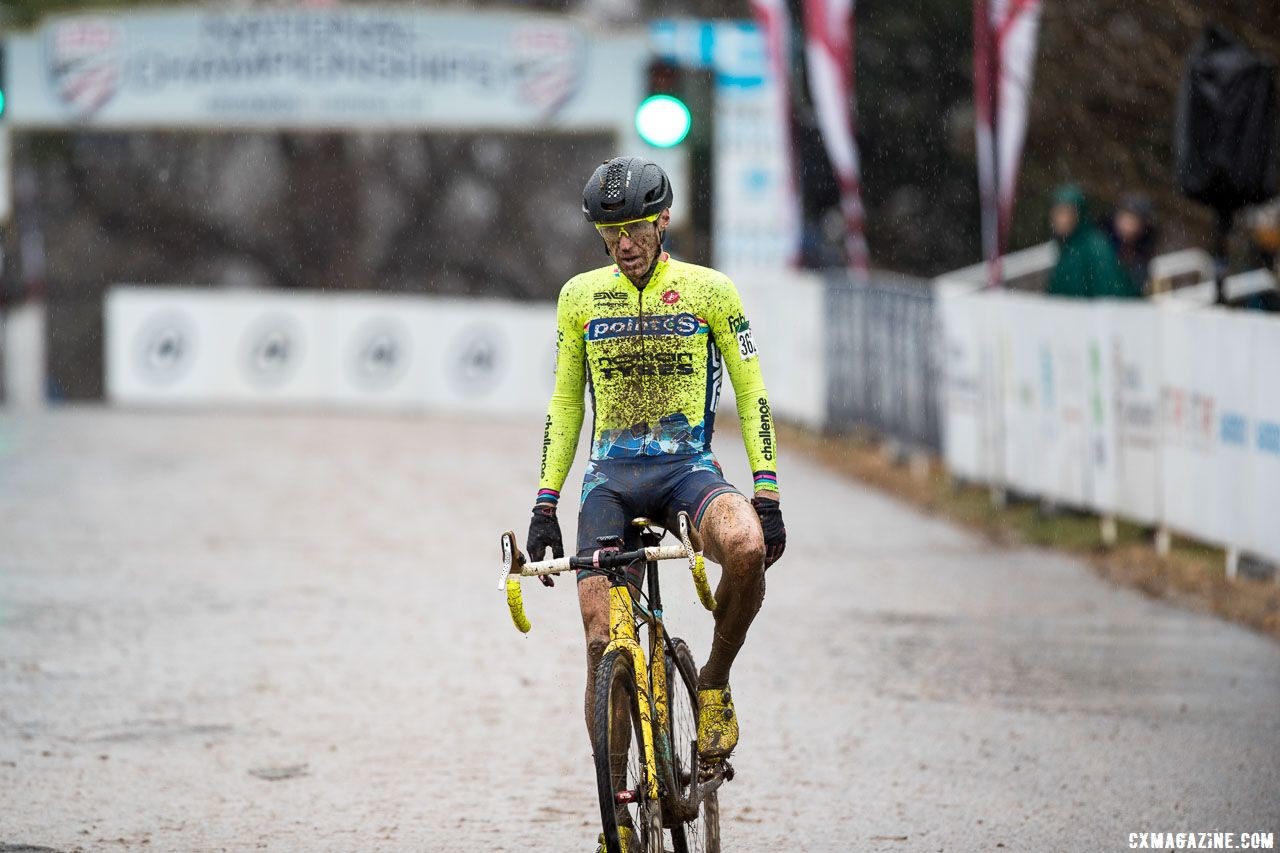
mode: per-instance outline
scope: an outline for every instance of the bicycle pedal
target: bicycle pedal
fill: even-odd
[[[734,770],[731,764],[725,759],[715,759],[699,766],[699,782],[703,783],[721,778],[725,781],[731,781],[734,776]]]

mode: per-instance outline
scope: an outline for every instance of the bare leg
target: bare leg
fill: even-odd
[[[762,603],[765,591],[764,570],[764,541],[759,519],[749,502],[739,493],[725,493],[715,498],[705,512],[699,530],[703,537],[708,555],[722,566],[722,575],[716,591],[715,630],[711,652],[699,676],[699,689],[727,687],[731,666]]]

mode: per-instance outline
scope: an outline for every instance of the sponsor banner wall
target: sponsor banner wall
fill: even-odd
[[[997,471],[988,459],[989,433],[995,422],[987,416],[988,400],[987,385],[994,381],[994,375],[984,372],[983,350],[986,339],[981,314],[984,304],[962,288],[939,285],[937,293],[942,332],[942,415],[944,457],[952,474],[965,479],[989,482]]]
[[[291,294],[263,293],[249,299],[225,298],[218,310],[219,320],[205,350],[212,363],[212,394],[227,400],[246,403],[264,402],[313,404],[325,401],[334,364],[328,356],[331,339],[329,314],[320,294]]]
[[[241,405],[516,413],[545,412],[554,385],[555,309],[551,304],[526,304],[493,300],[365,294],[292,293],[118,286],[107,297],[105,336],[108,398],[115,403],[166,406]],[[743,288],[744,302],[762,358],[773,409],[781,417],[820,428],[826,412],[821,326],[822,286],[815,280],[761,280]],[[720,409],[733,411],[732,389],[726,375]]]
[[[1026,493],[1147,523],[1159,523],[1201,540],[1280,560],[1280,526],[1274,523],[1274,507],[1280,505],[1280,384],[1275,381],[1274,366],[1280,363],[1280,321],[1273,317],[1233,311],[1112,302],[1079,303],[1028,295],[968,292],[944,286],[938,290],[944,338],[944,451],[949,468],[960,477],[1006,485]],[[984,404],[990,388],[1002,399],[995,409]],[[983,449],[992,440],[999,447],[998,464]]]
[[[332,360],[325,370],[332,380],[328,396],[335,404],[379,408],[416,408],[422,405],[422,389],[428,386],[428,364],[419,351],[423,339],[431,330],[431,311],[421,300],[409,297],[377,296],[360,294],[336,295],[325,296],[332,306],[327,333],[333,346],[323,348],[323,357]]]
[[[1253,418],[1246,437],[1250,445],[1248,486],[1240,490],[1246,495],[1245,515],[1248,519],[1248,533],[1244,544],[1246,549],[1274,560],[1280,560],[1280,524],[1277,520],[1277,509],[1280,505],[1280,382],[1277,378],[1277,371],[1280,367],[1280,319],[1260,316],[1249,319],[1254,327],[1254,355],[1251,373],[1253,389]]]
[[[106,327],[108,398],[117,403],[178,406],[234,404],[277,406],[329,406],[385,409],[532,412],[545,410],[551,392],[554,351],[554,310],[552,306],[383,295],[283,294],[191,289],[115,288],[108,297]]]
[[[1055,423],[1048,408],[1052,400],[1051,389],[1046,387],[1047,373],[1045,365],[1052,352],[1044,332],[1051,325],[1043,320],[1044,308],[1043,302],[1016,292],[1003,296],[1000,349],[1003,372],[1003,414],[1005,426],[1004,461],[1007,484],[1017,491],[1029,494],[1047,494],[1051,487],[1042,453]]]
[[[188,405],[214,400],[220,365],[212,350],[217,347],[225,328],[224,311],[227,301],[223,293],[195,289],[115,288],[106,297],[105,324],[105,357],[107,393],[111,401],[127,404]]]
[[[644,84],[641,75],[647,50],[643,31],[595,33],[563,17],[410,8],[336,6],[324,8],[207,9],[198,7],[49,17],[37,31],[7,37],[8,119],[17,127],[99,126],[294,127],[360,126],[489,129],[540,128],[628,128]]]
[[[1153,524],[1161,517],[1160,485],[1161,481],[1161,360],[1156,354],[1161,353],[1159,312],[1151,310],[1150,306],[1135,302],[1117,302],[1106,307],[1107,341],[1111,366],[1115,447],[1115,509],[1118,514],[1142,523]]]
[[[758,347],[762,372],[773,410],[780,416],[813,428],[825,426],[827,412],[826,327],[824,320],[824,284],[816,275],[780,270],[768,275],[757,273],[735,279],[753,332],[753,342]],[[726,373],[723,408],[733,406],[731,386]]]
[[[1239,545],[1247,538],[1246,485],[1252,475],[1248,436],[1253,415],[1253,363],[1256,325],[1247,317],[1216,310],[1168,310],[1162,316],[1164,344],[1163,412],[1164,416],[1163,492],[1164,520],[1173,529],[1221,545]]]
[[[547,304],[525,304],[432,297],[426,301],[428,324],[420,336],[426,377],[425,394],[431,408],[445,411],[484,412],[545,411],[554,386],[555,348],[555,307]]]

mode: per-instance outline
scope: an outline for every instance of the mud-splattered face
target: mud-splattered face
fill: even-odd
[[[670,222],[670,210],[665,210],[654,223],[643,221],[626,226],[624,234],[602,234],[608,251],[623,274],[634,283],[643,284],[650,272],[661,249],[661,236]]]

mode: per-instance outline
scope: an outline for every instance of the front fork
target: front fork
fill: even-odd
[[[651,622],[650,653],[651,669],[638,639],[633,608],[633,600],[627,585],[610,587],[610,641],[604,653],[617,649],[623,650],[631,656],[636,679],[642,746],[645,757],[645,789],[652,803],[659,800],[659,766],[672,768],[669,717],[670,712],[664,646],[664,634],[659,612]],[[655,755],[655,744],[663,759],[660,766]],[[659,737],[654,738],[654,724],[656,720]],[[652,674],[652,683],[646,674]]]

